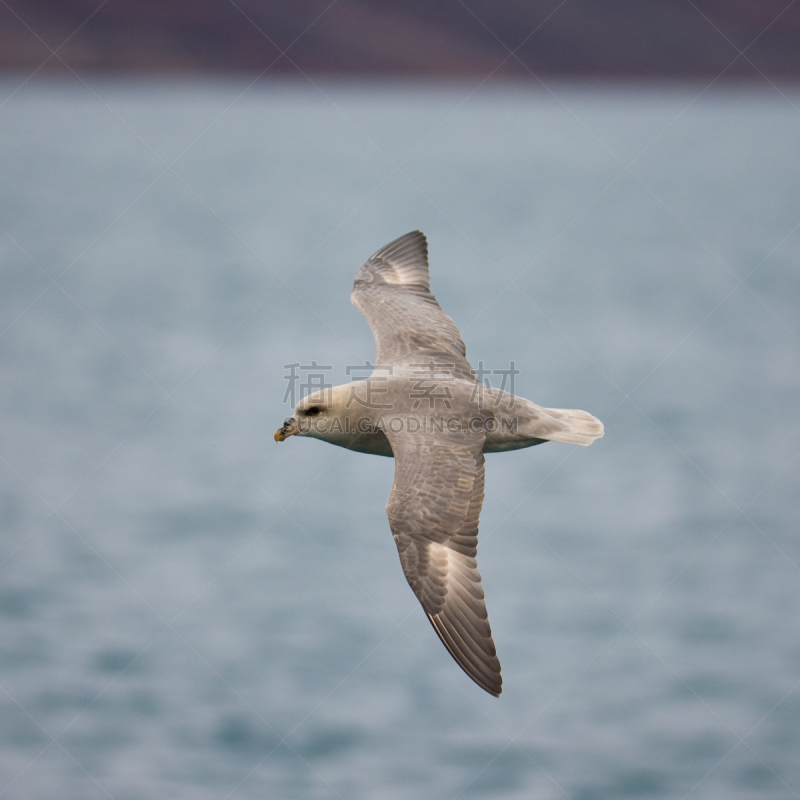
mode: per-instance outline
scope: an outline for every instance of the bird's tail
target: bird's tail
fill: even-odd
[[[545,415],[560,424],[554,425],[554,430],[541,434],[541,438],[567,443],[587,446],[604,435],[604,426],[597,418],[585,411],[573,409],[557,409],[541,408]],[[541,420],[547,428],[545,418]]]

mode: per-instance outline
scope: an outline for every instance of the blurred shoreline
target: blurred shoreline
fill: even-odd
[[[538,80],[532,77],[514,76],[485,80],[475,76],[452,77],[376,76],[352,74],[294,75],[283,73],[210,72],[83,70],[50,72],[43,70],[16,68],[0,70],[0,84],[59,86],[79,85],[82,81],[116,86],[139,85],[153,89],[160,87],[181,87],[238,86],[263,89],[284,88],[295,91],[331,88],[390,93],[405,90],[416,92],[431,92],[459,90],[479,92],[518,93],[522,91],[544,96],[560,89],[570,89],[654,93],[695,91],[699,93],[724,95],[730,93],[770,94],[779,91],[793,92],[800,89],[800,75],[768,80],[748,77],[666,76],[651,78],[629,76],[565,75],[548,75]]]
[[[149,0],[60,0],[12,0],[0,4],[0,69],[40,69],[47,72],[94,71],[191,74],[304,74],[318,76],[364,76],[374,78],[503,78],[543,76],[650,79],[731,77],[761,79],[800,78],[800,5],[783,0],[729,0],[724,5],[704,0],[682,3],[658,0],[645,4],[624,0],[580,0],[519,3],[473,0],[450,4],[403,0],[372,4],[355,0],[307,0],[263,3],[258,0],[211,0],[202,4],[179,0],[162,5]]]

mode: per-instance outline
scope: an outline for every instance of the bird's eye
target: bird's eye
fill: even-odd
[[[322,410],[320,407],[310,407],[305,411],[306,416],[315,416],[319,414]]]

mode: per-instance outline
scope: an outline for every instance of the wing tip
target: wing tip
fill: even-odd
[[[473,682],[489,694],[498,698],[502,692],[502,677],[500,673],[500,665],[496,658],[497,664],[496,671],[488,664],[484,665],[491,670],[491,675],[480,674],[477,670],[469,668],[468,662],[461,656],[455,652],[444,633],[440,628],[434,616],[426,612],[427,617],[440,640],[456,663]]]
[[[427,239],[421,231],[415,230],[400,236],[381,248],[372,255],[356,274],[354,290],[363,282],[368,285],[378,278],[380,283],[395,285],[417,286],[429,292],[430,286]]]

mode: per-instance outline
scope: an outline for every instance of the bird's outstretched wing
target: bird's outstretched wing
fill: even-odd
[[[446,373],[454,378],[474,380],[473,371],[466,358],[466,348],[454,323],[442,310],[430,289],[426,238],[420,231],[414,231],[397,239],[376,252],[357,272],[350,300],[365,317],[373,332],[377,347],[376,364],[396,369],[428,367],[432,363],[439,374]]]
[[[386,431],[395,457],[394,484],[387,507],[387,514],[405,575],[440,639],[463,670],[483,689],[496,697],[501,693],[502,681],[476,561],[479,516],[484,496],[484,434],[469,432],[393,432],[392,420],[388,420]]]

